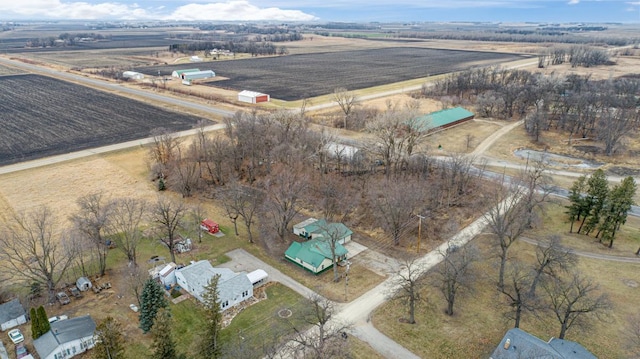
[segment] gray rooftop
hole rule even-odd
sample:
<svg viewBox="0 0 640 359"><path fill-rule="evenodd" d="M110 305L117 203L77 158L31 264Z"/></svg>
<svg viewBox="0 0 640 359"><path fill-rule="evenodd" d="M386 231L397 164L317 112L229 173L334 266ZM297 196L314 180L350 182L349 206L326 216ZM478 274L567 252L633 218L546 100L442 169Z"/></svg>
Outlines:
<svg viewBox="0 0 640 359"><path fill-rule="evenodd" d="M40 357L44 358L54 351L60 344L66 343L87 337L92 337L96 329L96 325L92 318L88 315L85 316L58 321L51 323L51 330L40 337L34 340L33 344Z"/></svg>
<svg viewBox="0 0 640 359"><path fill-rule="evenodd" d="M490 358L493 359L520 359L524 358L533 359L598 359L595 356L579 344L574 342L552 338L548 343L518 328L508 330L498 346L494 351ZM510 342L506 345L507 340Z"/></svg>
<svg viewBox="0 0 640 359"><path fill-rule="evenodd" d="M4 323L14 319L18 318L26 313L22 305L17 298L10 301L0 305L0 323Z"/></svg>
<svg viewBox="0 0 640 359"><path fill-rule="evenodd" d="M179 270L193 289L195 293L201 297L204 292L204 288L215 275L220 275L218 282L219 299L221 303L227 300L231 300L236 294L241 293L249 288L253 288L246 272L235 273L231 269L225 268L214 268L208 260L201 260Z"/></svg>

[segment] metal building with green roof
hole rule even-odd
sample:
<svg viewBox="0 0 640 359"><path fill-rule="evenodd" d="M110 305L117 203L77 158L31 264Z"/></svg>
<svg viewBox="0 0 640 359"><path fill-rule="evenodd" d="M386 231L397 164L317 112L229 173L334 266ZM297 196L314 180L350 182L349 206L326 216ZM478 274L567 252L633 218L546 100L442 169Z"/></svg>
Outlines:
<svg viewBox="0 0 640 359"><path fill-rule="evenodd" d="M198 72L201 70L197 68L193 68L195 69L190 69L174 70L172 73L172 77L175 77L180 78L182 75L183 74L191 72Z"/></svg>
<svg viewBox="0 0 640 359"><path fill-rule="evenodd" d="M473 119L475 114L461 107L457 107L434 112L427 114L416 119L416 125L420 127L422 131L432 132L441 130Z"/></svg>
<svg viewBox="0 0 640 359"><path fill-rule="evenodd" d="M303 242L293 242L285 253L285 258L315 274L318 274L332 267L333 263L331 251L331 248L328 242L320 239L313 239ZM346 260L348 251L343 246L336 242L335 252L337 261Z"/></svg>

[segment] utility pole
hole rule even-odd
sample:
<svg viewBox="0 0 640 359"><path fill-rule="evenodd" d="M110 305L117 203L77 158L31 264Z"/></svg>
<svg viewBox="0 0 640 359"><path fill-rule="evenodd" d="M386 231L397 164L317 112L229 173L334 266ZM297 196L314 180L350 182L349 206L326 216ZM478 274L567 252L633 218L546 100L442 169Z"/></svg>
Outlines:
<svg viewBox="0 0 640 359"><path fill-rule="evenodd" d="M348 279L348 275L350 267L350 263L348 260L346 265L345 280L345 302L347 301L347 297Z"/></svg>
<svg viewBox="0 0 640 359"><path fill-rule="evenodd" d="M426 218L425 217L420 215L416 215L419 219L418 239L417 244L417 253L419 254L420 249L421 237L421 227L422 219Z"/></svg>

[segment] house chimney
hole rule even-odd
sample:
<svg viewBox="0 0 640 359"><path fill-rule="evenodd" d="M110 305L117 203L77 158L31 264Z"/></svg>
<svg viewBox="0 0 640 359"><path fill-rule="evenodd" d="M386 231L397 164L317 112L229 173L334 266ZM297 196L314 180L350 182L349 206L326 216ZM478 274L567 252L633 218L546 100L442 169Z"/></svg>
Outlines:
<svg viewBox="0 0 640 359"><path fill-rule="evenodd" d="M506 350L508 350L510 346L510 340L508 337L506 340L503 348Z"/></svg>

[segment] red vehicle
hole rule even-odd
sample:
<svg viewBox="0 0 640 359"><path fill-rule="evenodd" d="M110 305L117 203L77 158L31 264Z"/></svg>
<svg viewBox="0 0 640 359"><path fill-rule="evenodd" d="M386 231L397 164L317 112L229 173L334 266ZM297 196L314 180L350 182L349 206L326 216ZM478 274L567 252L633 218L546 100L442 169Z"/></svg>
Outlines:
<svg viewBox="0 0 640 359"><path fill-rule="evenodd" d="M200 223L201 228L211 234L214 234L219 232L219 224L209 219L205 219Z"/></svg>

